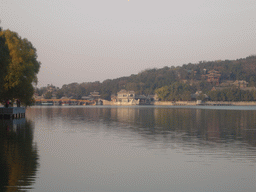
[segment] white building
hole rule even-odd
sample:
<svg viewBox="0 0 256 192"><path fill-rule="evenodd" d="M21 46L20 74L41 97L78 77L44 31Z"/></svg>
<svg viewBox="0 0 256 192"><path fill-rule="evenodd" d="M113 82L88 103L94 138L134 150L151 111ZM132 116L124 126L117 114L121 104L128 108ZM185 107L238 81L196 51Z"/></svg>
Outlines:
<svg viewBox="0 0 256 192"><path fill-rule="evenodd" d="M123 89L121 91L117 92L117 94L116 98L112 97L113 100L112 101L114 105L137 105L139 104L139 100L136 100L135 97L135 92L133 91L127 91Z"/></svg>

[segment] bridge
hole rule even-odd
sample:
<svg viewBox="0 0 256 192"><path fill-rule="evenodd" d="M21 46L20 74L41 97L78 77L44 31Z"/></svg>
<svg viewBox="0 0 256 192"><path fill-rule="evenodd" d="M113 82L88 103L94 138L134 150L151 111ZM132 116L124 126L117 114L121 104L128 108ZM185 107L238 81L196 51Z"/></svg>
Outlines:
<svg viewBox="0 0 256 192"><path fill-rule="evenodd" d="M62 106L67 105L95 105L97 101L95 100L85 100L69 99L35 99L35 105L44 105L48 106L55 105L64 105Z"/></svg>

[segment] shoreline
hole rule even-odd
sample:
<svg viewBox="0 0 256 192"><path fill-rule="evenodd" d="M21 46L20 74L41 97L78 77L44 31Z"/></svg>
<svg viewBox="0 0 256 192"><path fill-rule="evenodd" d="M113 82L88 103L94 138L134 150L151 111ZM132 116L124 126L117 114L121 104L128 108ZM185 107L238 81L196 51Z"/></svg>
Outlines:
<svg viewBox="0 0 256 192"><path fill-rule="evenodd" d="M169 101L157 101L149 105L162 106L256 106L256 101L239 101L235 102L225 101L208 101L204 102L198 101L175 101L177 102ZM122 104L118 103L119 104L109 101L103 100L103 105L110 105L121 106L125 106L130 105L126 103Z"/></svg>
<svg viewBox="0 0 256 192"><path fill-rule="evenodd" d="M190 101L186 101L168 102L163 102L157 101L159 102L155 102L154 105L170 105L177 106L181 105L188 106L256 106L256 101L247 101L249 102L243 101L234 102L226 101L209 101L203 102L193 101L195 102Z"/></svg>
<svg viewBox="0 0 256 192"><path fill-rule="evenodd" d="M225 101L208 101L204 102L198 101L174 101L176 102L170 101L156 101L149 104L140 104L132 103L134 104L126 103L120 103L104 100L102 100L102 105L107 106L136 106L148 106L146 105L153 106L256 106L256 101L239 101L235 102ZM99 105L85 105L88 106L101 106ZM81 105L68 105L71 106L83 106ZM0 108L4 108L4 106L0 104ZM34 106L44 106L42 105L31 105ZM51 106L55 106L57 105L53 105ZM59 106L61 106L60 104Z"/></svg>

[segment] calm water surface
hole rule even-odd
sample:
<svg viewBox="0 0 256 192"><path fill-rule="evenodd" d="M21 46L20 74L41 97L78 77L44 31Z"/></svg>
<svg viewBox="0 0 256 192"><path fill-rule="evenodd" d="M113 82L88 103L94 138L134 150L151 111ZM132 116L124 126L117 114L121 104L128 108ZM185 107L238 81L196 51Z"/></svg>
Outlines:
<svg viewBox="0 0 256 192"><path fill-rule="evenodd" d="M222 192L255 192L256 185L256 107L196 107L192 108L143 106L127 107L85 106L87 107L37 107L27 108L26 119L14 120L0 120L0 191L48 191L61 192L72 191L151 192L155 191L192 192L203 192L207 191Z"/></svg>

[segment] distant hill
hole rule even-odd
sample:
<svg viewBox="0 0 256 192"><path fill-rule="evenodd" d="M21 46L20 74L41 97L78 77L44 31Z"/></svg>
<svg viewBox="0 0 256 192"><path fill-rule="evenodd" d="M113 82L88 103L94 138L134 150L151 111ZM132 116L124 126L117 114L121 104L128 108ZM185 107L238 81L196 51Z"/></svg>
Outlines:
<svg viewBox="0 0 256 192"><path fill-rule="evenodd" d="M190 63L175 67L174 66L161 68L147 69L135 75L113 79L107 79L101 83L97 81L78 84L79 83L72 83L67 85L63 85L61 89L56 90L57 97L63 96L77 98L87 95L94 91L99 91L102 99L106 99L110 100L112 94L115 94L122 89L131 90L135 91L136 94L144 94L146 95L158 93L159 94L164 93L168 96L162 97L163 100L189 100L188 95L196 92L197 91L202 91L202 93L211 94L211 90L215 87L223 87L227 89L241 88L234 85L233 83L237 80L243 80L248 83L245 85L253 88L256 84L256 54L248 57L235 60L202 61L195 64ZM40 93L41 90L37 89L36 92ZM175 95L170 96L171 92ZM217 91L221 91L219 90L215 89Z"/></svg>

